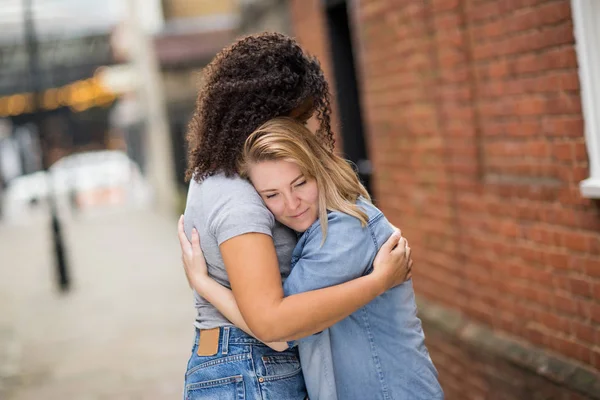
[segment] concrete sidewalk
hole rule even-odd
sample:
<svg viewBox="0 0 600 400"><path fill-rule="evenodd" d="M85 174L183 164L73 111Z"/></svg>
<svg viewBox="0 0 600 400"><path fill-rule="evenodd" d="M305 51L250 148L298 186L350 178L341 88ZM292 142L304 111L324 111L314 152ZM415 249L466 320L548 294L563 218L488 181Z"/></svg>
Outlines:
<svg viewBox="0 0 600 400"><path fill-rule="evenodd" d="M193 331L193 298L182 270L176 232L176 218L149 212L122 212L113 214L82 217L64 224L74 289L66 294L59 294L56 288L50 246L49 225L43 221L27 227L0 226L0 358L3 351L11 356L0 362L0 398L10 400L57 399L176 399L181 397L185 369L192 343Z"/></svg>

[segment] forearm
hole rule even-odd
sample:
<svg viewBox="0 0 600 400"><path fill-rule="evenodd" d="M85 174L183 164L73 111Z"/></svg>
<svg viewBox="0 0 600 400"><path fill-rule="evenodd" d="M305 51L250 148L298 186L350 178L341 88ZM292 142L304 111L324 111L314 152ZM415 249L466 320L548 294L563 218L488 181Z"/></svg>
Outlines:
<svg viewBox="0 0 600 400"><path fill-rule="evenodd" d="M385 291L384 285L372 275L367 275L339 285L312 291L306 292L283 298L272 307L269 307L262 312L265 319L265 323L256 329L261 338L275 341L294 340L314 334L328 328L367 304Z"/></svg>
<svg viewBox="0 0 600 400"><path fill-rule="evenodd" d="M395 277L382 268L383 274L377 272L378 268L372 273L335 286L309 291L286 297L282 287L280 272L275 262L276 254L270 237L262 234L246 234L231 239L220 245L221 252L234 295L244 320L259 339L267 342L289 340L305 337L328 328L351 314L371 301L393 285L394 281L389 278ZM342 261L335 256L326 262L321 260L321 266ZM345 265L347 260L343 259Z"/></svg>
<svg viewBox="0 0 600 400"><path fill-rule="evenodd" d="M193 284L195 290L208 301L234 325L248 334L256 338L257 337L248 326L240 312L236 301L231 290L223 286L208 276L197 280ZM263 342L268 346L277 351L287 350L288 346L286 342L275 342Z"/></svg>

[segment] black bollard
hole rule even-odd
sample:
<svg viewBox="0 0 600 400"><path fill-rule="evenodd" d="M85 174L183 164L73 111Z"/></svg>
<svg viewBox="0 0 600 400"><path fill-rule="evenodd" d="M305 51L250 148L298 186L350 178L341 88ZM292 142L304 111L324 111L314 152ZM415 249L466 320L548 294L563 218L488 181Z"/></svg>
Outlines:
<svg viewBox="0 0 600 400"><path fill-rule="evenodd" d="M52 229L56 266L58 274L58 279L59 289L64 292L68 291L70 288L70 282L67 265L66 256L62 238L61 226L57 215L53 212L52 217Z"/></svg>
<svg viewBox="0 0 600 400"><path fill-rule="evenodd" d="M41 81L41 69L39 65L38 49L38 45L34 21L32 5L32 0L23 0L23 13L25 32L25 36L29 61L29 72L31 89L33 101L33 110L34 120L39 132L41 154L43 167L46 172L49 186L48 194L48 200L51 216L51 231L52 237L56 271L57 271L58 285L60 291L65 292L69 290L70 286L70 282L67 265L66 255L61 228L52 186L52 179L48 173L49 162L48 157L45 151L44 140L44 128L41 122L41 104L40 93L42 88Z"/></svg>

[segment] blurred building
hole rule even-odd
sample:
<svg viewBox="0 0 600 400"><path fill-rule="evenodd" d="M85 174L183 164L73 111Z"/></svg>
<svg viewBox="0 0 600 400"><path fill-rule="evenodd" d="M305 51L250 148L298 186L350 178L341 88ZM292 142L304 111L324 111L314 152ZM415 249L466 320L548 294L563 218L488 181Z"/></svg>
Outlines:
<svg viewBox="0 0 600 400"><path fill-rule="evenodd" d="M597 24L600 19L600 3L593 1L468 1L391 1L291 0L293 32L305 48L320 57L336 92L341 150L358 164L365 177L373 170L372 188L378 205L409 239L416 262L414 276L429 349L438 369L448 399L584 399L600 397L600 216L597 202L600 149L598 110L600 102L600 54Z"/></svg>
<svg viewBox="0 0 600 400"><path fill-rule="evenodd" d="M192 2L185 0L162 0L164 19L164 28L154 37L157 56L160 62L173 140L174 157L177 177L180 184L184 185L183 179L186 166L185 134L188 122L193 111L201 82L201 71L221 49L229 45L237 38L249 33L264 31L277 31L289 33L289 9L286 1L276 0L224 0L220 1L202 0Z"/></svg>
<svg viewBox="0 0 600 400"><path fill-rule="evenodd" d="M292 31L290 13L288 1L282 0L239 0L242 17L240 31L245 34L268 31L282 32L291 35Z"/></svg>
<svg viewBox="0 0 600 400"><path fill-rule="evenodd" d="M50 164L62 156L75 151L78 146L93 148L101 148L105 146L106 119L108 108L114 100L114 96L104 91L93 78L94 72L100 66L112 64L108 32L91 36L73 37L54 36L45 38L38 43L38 64L39 70L36 86L40 92L41 114L35 114L32 91L34 83L29 79L29 63L27 46L21 42L0 42L0 59L2 64L0 76L0 116L11 120L16 132L38 120L44 136L44 145L52 149L53 156L47 160Z"/></svg>
<svg viewBox="0 0 600 400"><path fill-rule="evenodd" d="M109 39L109 30L114 21L109 13L104 12L95 13L94 18L90 18L90 8L96 7L92 4L62 2L5 0L0 11L0 24L3 34L0 40L0 117L9 121L12 127L11 140L15 143L20 154L20 175L33 172L41 168L40 137L47 156L45 161L48 165L65 155L85 149L105 148L108 110L115 98L114 94L105 91L93 77L97 67L114 63L111 53ZM27 40L28 32L32 33L35 57ZM34 90L39 94L39 101L34 100ZM33 29L28 31L27 21L31 22ZM32 67L36 72L32 79ZM36 103L40 108L36 113Z"/></svg>
<svg viewBox="0 0 600 400"><path fill-rule="evenodd" d="M183 0L163 0L164 27L154 38L155 49L160 64L173 142L175 173L180 184L184 185L184 175L186 163L185 132L197 98L202 68L207 65L217 52L234 41L239 31L240 19L240 11L237 1L232 0L214 1L205 0L192 2Z"/></svg>

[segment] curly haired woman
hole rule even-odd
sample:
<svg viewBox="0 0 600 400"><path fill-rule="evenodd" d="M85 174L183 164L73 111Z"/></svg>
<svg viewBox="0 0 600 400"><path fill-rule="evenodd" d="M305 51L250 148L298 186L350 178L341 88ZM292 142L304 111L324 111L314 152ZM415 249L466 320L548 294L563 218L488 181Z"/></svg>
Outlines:
<svg viewBox="0 0 600 400"><path fill-rule="evenodd" d="M330 107L328 85L317 60L305 54L293 39L277 33L264 33L243 38L218 54L206 69L205 84L199 96L188 134L190 148L187 178L191 180L185 213L185 235L179 235L183 252L190 254L189 239L194 228L199 232L209 273L215 283L230 288L237 307L217 303L220 299L205 299L196 294L196 336L185 379L185 399L305 399L307 394L296 349L288 349L284 342L315 334L339 322L389 289L403 283L410 274L410 251L400 234L396 233L382 246L375 259L372 273L335 286L284 297L282 282L289 275L292 253L297 241L296 233L275 220L251 184L238 175L237 170L245 141L254 130L273 117L287 116L304 123L315 113L320 126L315 136L332 152L334 143L330 125Z"/></svg>

